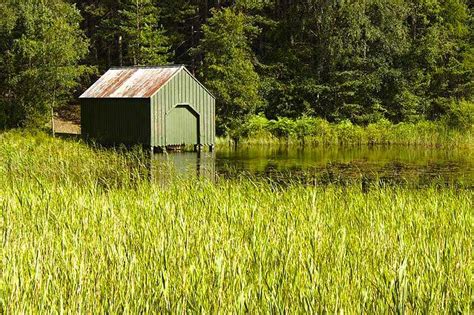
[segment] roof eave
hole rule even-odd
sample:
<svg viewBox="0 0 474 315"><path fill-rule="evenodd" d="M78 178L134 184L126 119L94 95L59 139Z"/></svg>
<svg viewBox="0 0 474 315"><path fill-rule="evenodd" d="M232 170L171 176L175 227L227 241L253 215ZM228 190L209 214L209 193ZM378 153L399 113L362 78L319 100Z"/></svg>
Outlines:
<svg viewBox="0 0 474 315"><path fill-rule="evenodd" d="M216 97L201 83L189 70L185 67L183 67L184 69L195 81L196 82L213 98L216 99Z"/></svg>
<svg viewBox="0 0 474 315"><path fill-rule="evenodd" d="M198 84L215 100L216 98L198 79L185 67L187 66L181 65L177 71L161 86L149 97L152 97L156 95L156 94L170 82L171 82L174 77L182 70L186 71L194 81Z"/></svg>
<svg viewBox="0 0 474 315"><path fill-rule="evenodd" d="M89 92L94 85L90 87L79 96L79 99L139 99L148 99L153 97L164 87L176 76L183 70L200 86L215 100L216 98L187 68L183 65L167 65L169 66L151 67L136 67L138 66L132 67L113 67L108 70L127 69L154 69L166 67L167 68L176 68L176 71L157 89L148 96L144 97L145 96L125 96L127 97L121 96L120 97L114 96L106 96L96 97L88 96Z"/></svg>
<svg viewBox="0 0 474 315"><path fill-rule="evenodd" d="M180 65L178 70L165 82L155 91L151 94L149 98L151 98L153 97L164 87L183 69L186 69L184 65Z"/></svg>

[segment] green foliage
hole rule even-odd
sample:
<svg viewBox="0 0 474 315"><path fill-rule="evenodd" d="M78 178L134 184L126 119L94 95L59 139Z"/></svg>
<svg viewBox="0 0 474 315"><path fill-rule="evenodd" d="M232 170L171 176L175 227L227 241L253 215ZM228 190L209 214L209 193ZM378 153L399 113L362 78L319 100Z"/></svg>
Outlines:
<svg viewBox="0 0 474 315"><path fill-rule="evenodd" d="M284 117L282 117L277 120L269 122L269 128L272 134L279 138L284 138L289 139L291 136L295 135L296 129L296 124L294 120Z"/></svg>
<svg viewBox="0 0 474 315"><path fill-rule="evenodd" d="M374 123L369 124L366 129L367 136L367 140L369 144L384 144L389 142L392 133L393 133L392 129L393 125L386 119L382 119Z"/></svg>
<svg viewBox="0 0 474 315"><path fill-rule="evenodd" d="M164 32L163 28L158 25L159 9L152 0L127 0L120 6L124 9L119 10L120 18L119 26L120 36L123 34L123 39L126 46L126 53L124 57L128 64L135 65L156 65L167 64L169 57L168 39Z"/></svg>
<svg viewBox="0 0 474 315"><path fill-rule="evenodd" d="M203 38L199 44L198 51L204 54L204 63L200 76L208 87L215 95L220 133L240 125L247 115L254 113L255 109L263 103L259 92L259 77L252 62L253 56L250 45L250 39L258 31L244 14L239 13L232 9L227 8L220 10L212 10L213 15L203 27Z"/></svg>
<svg viewBox="0 0 474 315"><path fill-rule="evenodd" d="M457 107L461 100L473 102L474 82L474 17L471 4L466 0L401 0L331 1L321 0L293 1L226 0L221 1L179 0L102 0L67 1L75 4L84 18L80 20L77 10L59 0L36 2L28 0L5 0L0 5L0 79L2 83L0 123L4 126L26 125L24 117L29 116L31 122L43 116L48 107L69 94L52 85L28 84L23 81L50 82L54 74L45 79L39 77L57 66L51 60L65 61L52 55L64 56L74 65L85 55L84 32L92 43L84 64L95 66L102 72L111 66L134 65L156 65L170 62L186 64L217 97L218 134L238 137L249 115L261 113L273 121L281 117L297 119L303 116L319 117L331 122L341 123L347 120L358 126L367 126L386 118L393 123L443 120L451 128L463 129L469 127L469 121L464 121ZM46 34L45 29L56 29L57 38L65 38L65 50L41 56L40 49L56 49L51 36ZM84 72L85 67L60 71L66 78L57 80L70 88L74 85L76 74ZM33 94L40 95L39 105L27 105ZM24 86L27 93L19 93L10 86ZM308 133L303 123L296 134ZM40 91L55 91L52 98ZM41 12L43 6L52 12ZM69 25L69 30L58 25Z"/></svg>
<svg viewBox="0 0 474 315"><path fill-rule="evenodd" d="M247 121L243 124L242 125L240 133L240 137L264 137L269 131L269 120L262 115L253 115L249 117Z"/></svg>
<svg viewBox="0 0 474 315"><path fill-rule="evenodd" d="M239 139L241 143L253 144L289 142L293 143L317 145L388 145L392 144L409 145L442 146L450 146L473 147L473 117L472 102L462 102L458 104L452 104L452 109L441 121L433 122L424 120L413 123L403 123L393 124L389 120L384 119L371 123L364 127L354 124L349 120L344 120L338 123L330 123L323 119L304 116L299 119L280 118L276 120L269 120L260 115L250 117L247 122L243 124L237 129L233 130L235 139Z"/></svg>
<svg viewBox="0 0 474 315"><path fill-rule="evenodd" d="M315 120L307 116L304 116L299 119L295 121L295 124L294 129L298 139L303 142L305 141L305 138L315 133L317 126Z"/></svg>
<svg viewBox="0 0 474 315"><path fill-rule="evenodd" d="M459 102L451 102L448 110L446 114L443 119L446 124L449 128L456 129L463 131L467 131L471 130L474 123L474 103L469 101L463 101Z"/></svg>
<svg viewBox="0 0 474 315"><path fill-rule="evenodd" d="M174 59L169 58L176 63L185 64L189 67L191 71L195 71L196 67L196 56L190 54L190 50L197 47L201 33L201 24L207 13L202 6L202 2L194 0L160 0L158 3L160 10L160 22L164 27Z"/></svg>
<svg viewBox="0 0 474 315"><path fill-rule="evenodd" d="M265 110L267 117L275 119L278 115L295 118L304 114L317 115L332 121L350 120L354 123L364 125L386 118L396 123L401 121L414 122L421 119L435 119L444 114L435 106L438 98L455 99L472 97L472 69L469 65L472 43L469 39L469 10L465 1L402 1L398 0L382 1L371 0L354 3L344 3L313 0L303 4L276 4L274 15L269 14L278 23L276 27L266 27L266 36L260 40L274 39L257 56L266 65L264 74L272 84L264 91L269 106Z"/></svg>
<svg viewBox="0 0 474 315"><path fill-rule="evenodd" d="M45 2L23 1L8 1L1 4L7 13L8 17L0 20L0 87L0 127L33 126L40 126L44 124L52 108L68 100L72 91L77 85L77 79L92 69L87 66L78 65L79 61L87 52L87 42L78 26L81 19L79 12L72 6L59 0Z"/></svg>
<svg viewBox="0 0 474 315"><path fill-rule="evenodd" d="M365 192L360 186L304 186L296 183L286 188L249 180L220 181L215 184L197 180L175 181L164 187L152 183L137 173L135 157L94 150L80 143L53 139L42 134L9 132L0 135L0 223L2 271L0 275L0 312L9 314L21 310L27 313L229 313L394 313L469 313L472 309L472 230L474 222L471 190L463 187L430 187L417 189L376 186Z"/></svg>
<svg viewBox="0 0 474 315"><path fill-rule="evenodd" d="M162 5L167 5L167 1L143 0L123 0L119 1L109 0L95 1L91 0L73 1L80 10L84 17L84 21L81 26L91 41L90 53L86 59L88 63L97 65L102 72L113 66L150 65L160 65L170 62L172 54L170 50L171 40L163 26L163 21L166 17L167 12L163 12Z"/></svg>
<svg viewBox="0 0 474 315"><path fill-rule="evenodd" d="M352 124L350 120L344 120L335 126L339 144L343 145L358 144L362 144L362 127Z"/></svg>

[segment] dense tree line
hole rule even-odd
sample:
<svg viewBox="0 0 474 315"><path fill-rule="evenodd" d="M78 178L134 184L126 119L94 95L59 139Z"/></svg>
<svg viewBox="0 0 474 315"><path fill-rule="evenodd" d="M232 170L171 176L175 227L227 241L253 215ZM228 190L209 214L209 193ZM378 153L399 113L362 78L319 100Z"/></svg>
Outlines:
<svg viewBox="0 0 474 315"><path fill-rule="evenodd" d="M220 133L239 125L250 115L260 113L271 119L286 117L316 116L332 121L350 120L357 124L367 124L384 118L394 122L438 119L446 114L455 117L469 115L472 109L473 86L474 46L472 2L465 0L362 0L354 1L314 0L94 0L0 0L0 125L11 127L37 122L39 117L44 117L53 106L66 101L73 91L84 89L92 78L112 66L147 65L178 63L187 65L217 96Z"/></svg>

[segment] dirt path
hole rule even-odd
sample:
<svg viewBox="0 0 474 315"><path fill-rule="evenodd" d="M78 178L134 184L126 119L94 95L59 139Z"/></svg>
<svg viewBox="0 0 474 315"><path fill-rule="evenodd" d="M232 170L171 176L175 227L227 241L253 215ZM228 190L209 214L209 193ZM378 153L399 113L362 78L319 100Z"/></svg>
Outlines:
<svg viewBox="0 0 474 315"><path fill-rule="evenodd" d="M68 134L72 134L77 135L81 134L81 129L80 124L77 123L77 122L65 120L64 118L59 117L55 117L55 122L54 120L55 128L55 132L57 133Z"/></svg>
<svg viewBox="0 0 474 315"><path fill-rule="evenodd" d="M55 132L61 134L66 134L77 135L81 134L80 119L80 107L77 105L70 105L65 107L59 108L55 111L55 117L54 121L55 127Z"/></svg>

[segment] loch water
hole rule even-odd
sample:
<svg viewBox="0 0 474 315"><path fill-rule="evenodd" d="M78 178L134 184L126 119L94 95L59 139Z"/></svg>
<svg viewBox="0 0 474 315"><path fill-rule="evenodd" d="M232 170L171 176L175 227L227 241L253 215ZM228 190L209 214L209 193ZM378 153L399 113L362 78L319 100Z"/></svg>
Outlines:
<svg viewBox="0 0 474 315"><path fill-rule="evenodd" d="M270 145L266 146L219 147L213 152L170 152L166 154L154 154L152 158L152 171L155 178L162 178L166 176L195 176L207 178L213 181L224 179L247 178L266 180L281 184L299 183L320 185L327 184L345 184L362 181L375 182L389 185L393 184L418 186L437 185L458 185L474 188L474 168L473 151L469 149L450 149L398 146L319 147L280 146Z"/></svg>

